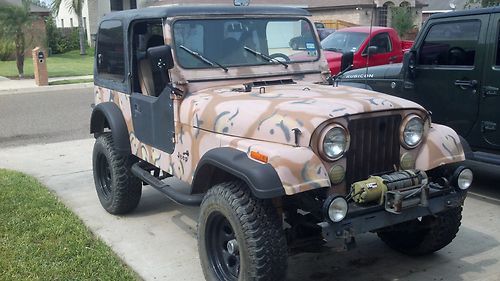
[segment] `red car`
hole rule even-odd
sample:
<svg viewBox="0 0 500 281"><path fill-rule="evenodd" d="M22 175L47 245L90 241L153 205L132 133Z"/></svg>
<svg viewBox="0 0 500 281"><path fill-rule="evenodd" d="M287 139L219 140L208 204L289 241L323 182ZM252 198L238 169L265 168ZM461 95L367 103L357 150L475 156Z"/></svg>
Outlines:
<svg viewBox="0 0 500 281"><path fill-rule="evenodd" d="M354 52L353 69L357 68L402 62L404 52L412 46L413 42L401 40L394 29L387 27L381 27L375 26L371 28L371 34L369 26L362 26L358 27L350 27L339 30L325 38L321 43L323 49L332 75L338 74L341 70L341 58L343 53L350 52ZM368 46L375 46L370 49L370 53L368 50Z"/></svg>

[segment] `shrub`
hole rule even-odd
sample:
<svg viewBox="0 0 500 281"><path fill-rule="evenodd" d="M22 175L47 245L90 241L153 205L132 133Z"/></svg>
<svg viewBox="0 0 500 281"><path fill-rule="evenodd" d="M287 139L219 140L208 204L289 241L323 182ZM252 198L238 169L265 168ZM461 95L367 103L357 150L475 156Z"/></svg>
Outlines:
<svg viewBox="0 0 500 281"><path fill-rule="evenodd" d="M57 28L53 18L49 17L46 22L47 38L47 44L53 54L57 54L79 49L79 39L78 28Z"/></svg>
<svg viewBox="0 0 500 281"><path fill-rule="evenodd" d="M0 61L5 61L15 59L15 55L14 57L15 51L15 46L13 42L5 40L2 40L0 37Z"/></svg>

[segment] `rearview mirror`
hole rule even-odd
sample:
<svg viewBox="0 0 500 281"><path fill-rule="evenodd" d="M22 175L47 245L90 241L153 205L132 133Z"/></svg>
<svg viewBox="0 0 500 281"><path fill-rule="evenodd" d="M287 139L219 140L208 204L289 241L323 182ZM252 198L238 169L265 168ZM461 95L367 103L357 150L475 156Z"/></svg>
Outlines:
<svg viewBox="0 0 500 281"><path fill-rule="evenodd" d="M147 49L147 56L150 60L152 65L152 71L159 71L171 69L174 67L174 63L173 58L171 47L168 45L162 45L160 46L151 47Z"/></svg>

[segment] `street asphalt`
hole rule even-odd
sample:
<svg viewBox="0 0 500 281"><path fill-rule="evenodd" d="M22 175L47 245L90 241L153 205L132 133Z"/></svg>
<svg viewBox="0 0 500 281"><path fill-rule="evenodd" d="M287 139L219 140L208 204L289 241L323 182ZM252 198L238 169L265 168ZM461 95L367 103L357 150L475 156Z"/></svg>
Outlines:
<svg viewBox="0 0 500 281"><path fill-rule="evenodd" d="M38 92L7 94L0 95L0 147L16 146L37 143L48 143L87 138L90 138L89 127L91 108L90 106L93 101L93 91L91 87L68 90L67 89Z"/></svg>
<svg viewBox="0 0 500 281"><path fill-rule="evenodd" d="M92 175L91 160L93 141L87 132L92 98L91 89L77 91L6 95L0 96L0 167L22 171L35 176L60 198L63 203L76 213L89 228L94 233L104 241L144 280L203 280L198 255L196 240L196 231L198 208L179 206L148 187L143 188L143 196L137 209L127 216L113 216L103 210L96 195ZM429 280L466 281L500 281L500 190L495 189L500 178L495 170L482 172L482 182L475 184L465 203L461 230L456 239L451 244L435 254L418 258L407 257L389 249L373 234L360 235L357 241L358 248L348 252L303 253L289 258L288 281L390 281L403 280L414 281ZM184 188L180 182L171 181L173 188Z"/></svg>

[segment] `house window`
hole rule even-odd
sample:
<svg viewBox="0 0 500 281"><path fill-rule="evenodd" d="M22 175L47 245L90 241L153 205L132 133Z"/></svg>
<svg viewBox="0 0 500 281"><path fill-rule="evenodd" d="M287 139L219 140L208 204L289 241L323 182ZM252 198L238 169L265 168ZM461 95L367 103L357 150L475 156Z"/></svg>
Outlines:
<svg viewBox="0 0 500 281"><path fill-rule="evenodd" d="M136 0L130 0L130 9L137 9L137 4Z"/></svg>
<svg viewBox="0 0 500 281"><path fill-rule="evenodd" d="M87 24L86 17L83 17L83 24L84 30L87 30Z"/></svg>
<svg viewBox="0 0 500 281"><path fill-rule="evenodd" d="M64 19L61 19L61 27L64 28Z"/></svg>
<svg viewBox="0 0 500 281"><path fill-rule="evenodd" d="M111 11L122 11L123 9L123 0L110 0L110 7Z"/></svg>
<svg viewBox="0 0 500 281"><path fill-rule="evenodd" d="M387 2L383 4L383 5L378 11L378 25L381 26L388 26L388 19L390 16L390 7L394 5L393 4L392 2Z"/></svg>
<svg viewBox="0 0 500 281"><path fill-rule="evenodd" d="M74 27L73 20L73 18L70 18L70 27Z"/></svg>

